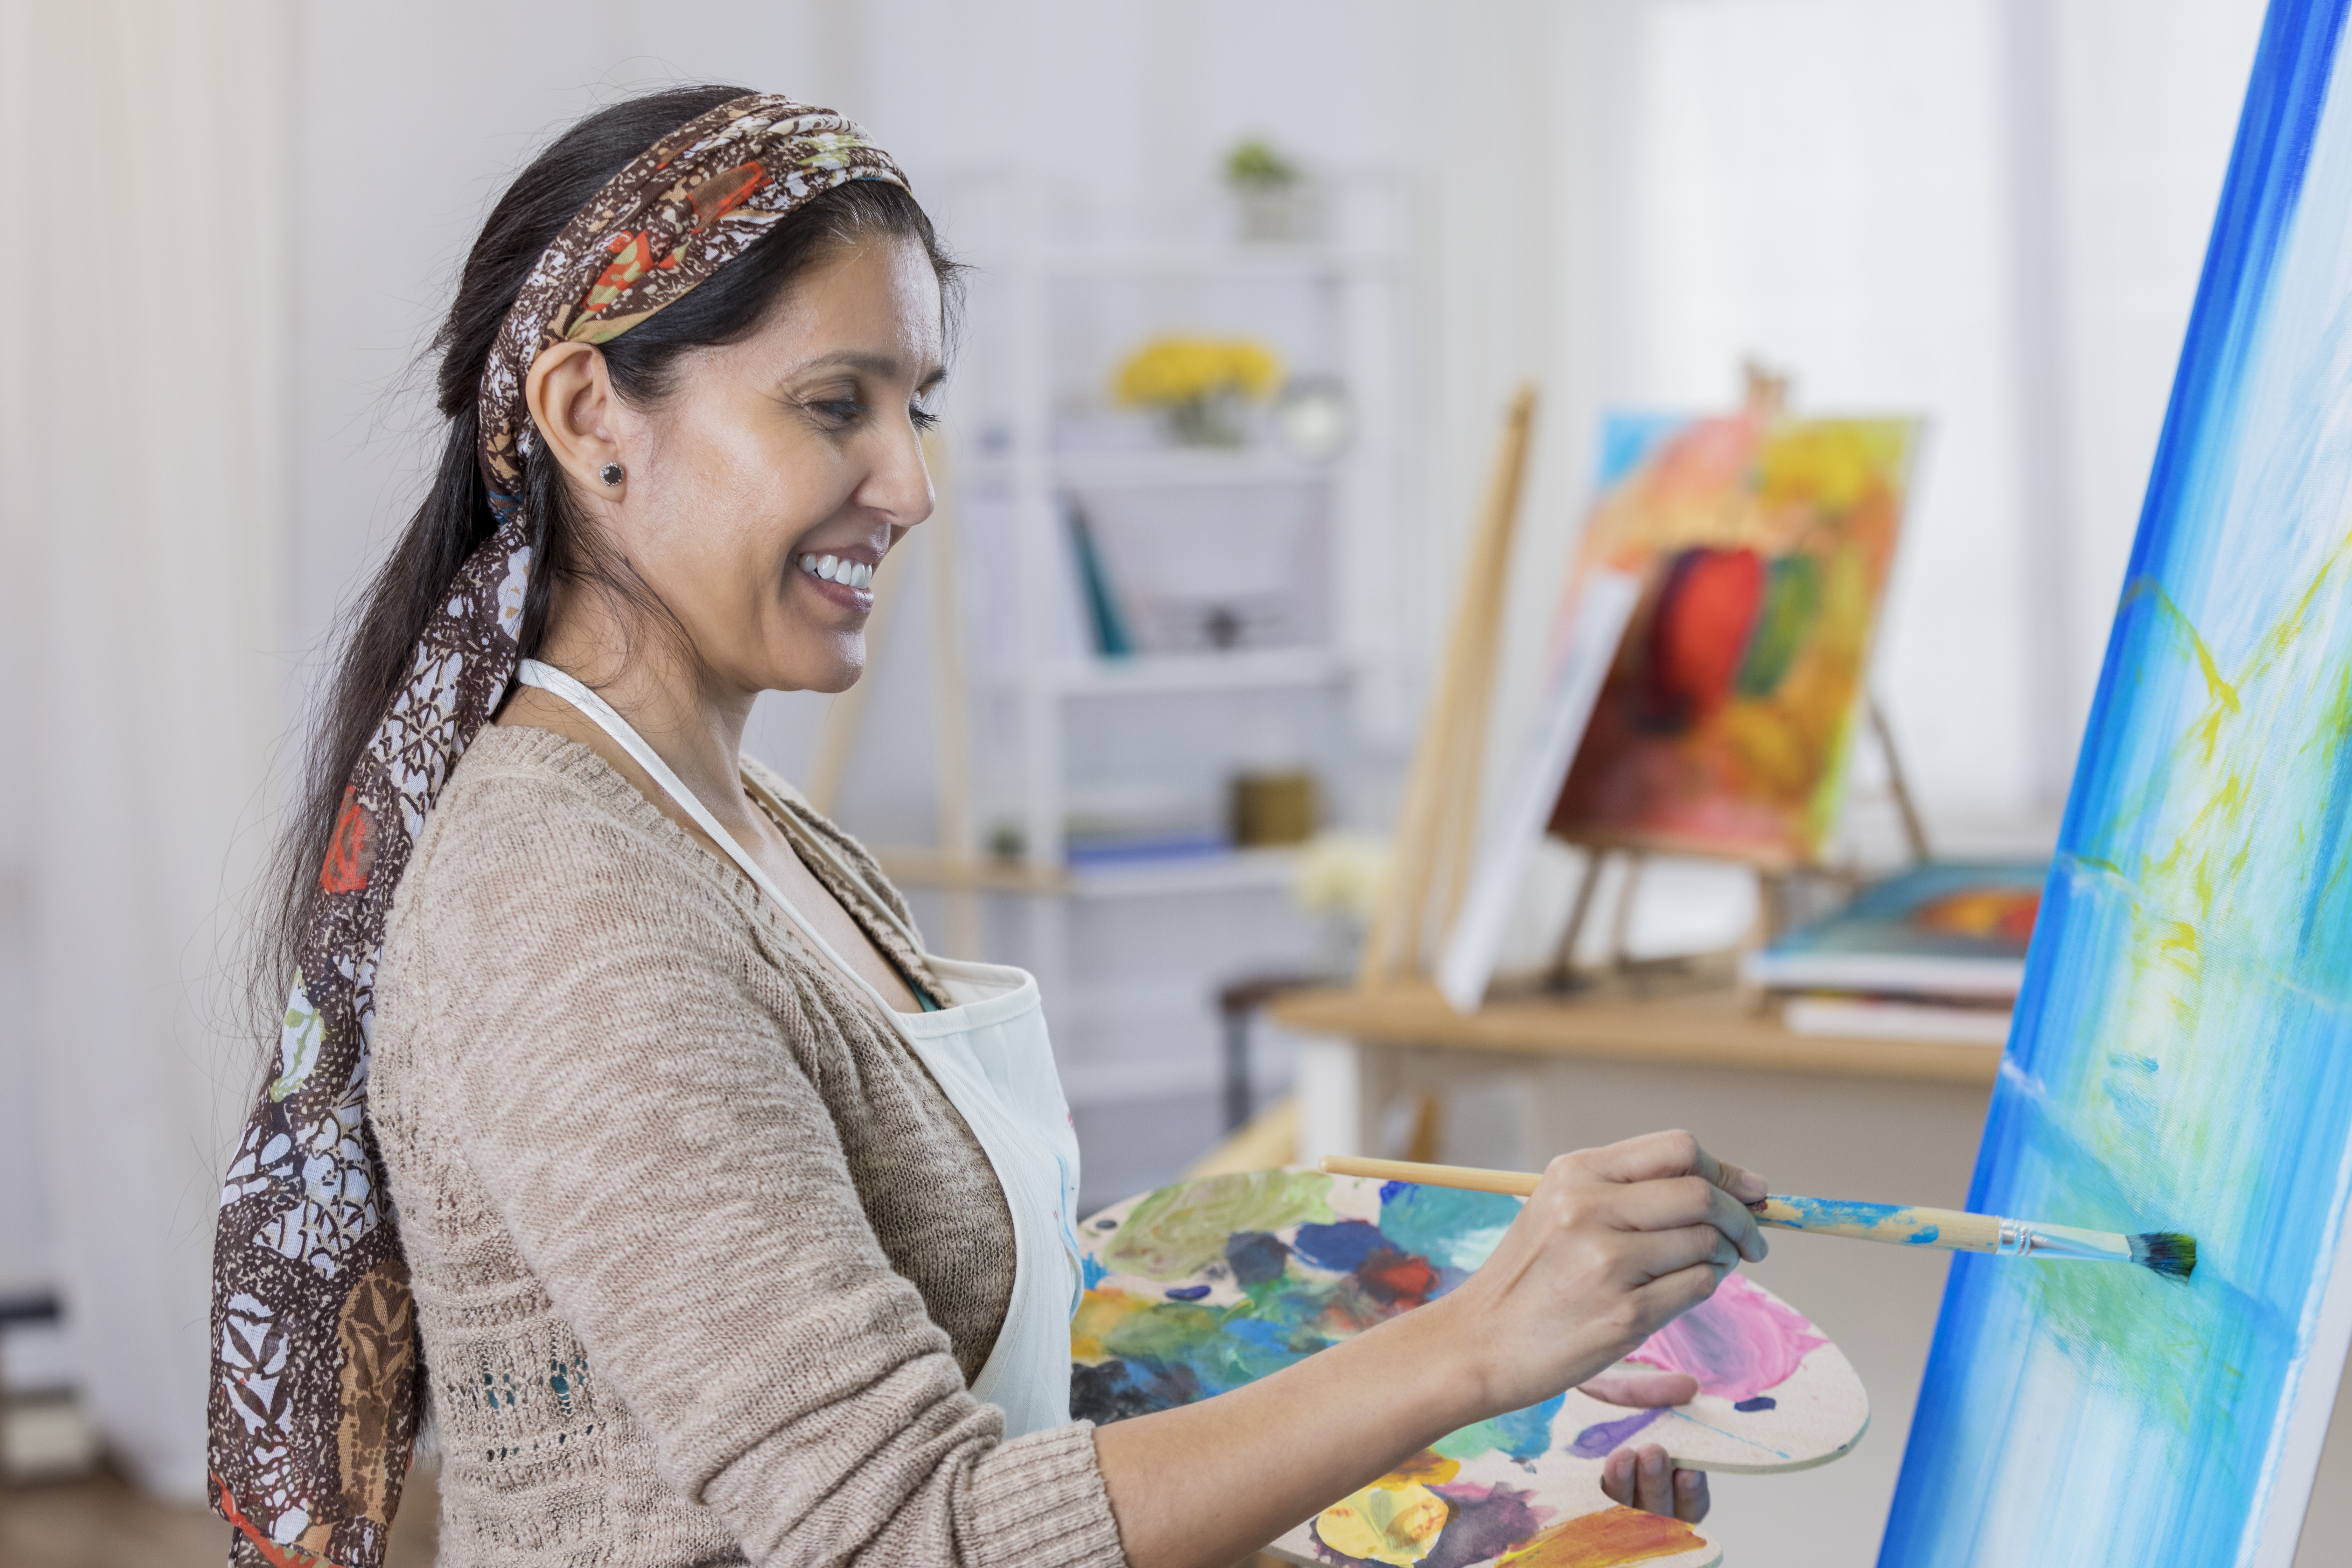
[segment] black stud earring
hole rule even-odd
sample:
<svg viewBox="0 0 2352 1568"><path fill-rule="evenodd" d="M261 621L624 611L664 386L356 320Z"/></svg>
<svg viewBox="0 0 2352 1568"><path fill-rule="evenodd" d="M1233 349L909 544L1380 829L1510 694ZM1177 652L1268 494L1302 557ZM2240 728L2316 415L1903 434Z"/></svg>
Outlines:
<svg viewBox="0 0 2352 1568"><path fill-rule="evenodd" d="M609 487L617 487L622 481L625 476L624 467L617 462L608 462L599 471L599 477L604 484Z"/></svg>

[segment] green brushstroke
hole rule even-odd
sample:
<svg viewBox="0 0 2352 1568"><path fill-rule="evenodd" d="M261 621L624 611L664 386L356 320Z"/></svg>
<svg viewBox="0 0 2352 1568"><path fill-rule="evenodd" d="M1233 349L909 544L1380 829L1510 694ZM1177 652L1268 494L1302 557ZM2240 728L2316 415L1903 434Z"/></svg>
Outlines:
<svg viewBox="0 0 2352 1568"><path fill-rule="evenodd" d="M1738 697L1760 700L1776 691L1805 646L1822 610L1822 588L1818 564L1811 555L1798 554L1772 560L1758 617L1734 682Z"/></svg>
<svg viewBox="0 0 2352 1568"><path fill-rule="evenodd" d="M1276 1231L1304 1222L1332 1223L1335 1216L1328 1200L1332 1178L1320 1173L1276 1170L1211 1178L1160 1189L1138 1205L1103 1254L1112 1269L1162 1282L1182 1281L1223 1257L1227 1240L1235 1231Z"/></svg>

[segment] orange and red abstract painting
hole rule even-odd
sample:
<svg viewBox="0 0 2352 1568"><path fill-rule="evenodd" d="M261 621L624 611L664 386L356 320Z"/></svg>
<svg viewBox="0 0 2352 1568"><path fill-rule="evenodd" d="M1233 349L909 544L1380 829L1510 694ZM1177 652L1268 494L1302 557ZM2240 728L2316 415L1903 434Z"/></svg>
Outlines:
<svg viewBox="0 0 2352 1568"><path fill-rule="evenodd" d="M1836 817L1873 631L1903 518L1918 422L1902 419L1796 419L1746 414L1701 419L1612 418L1605 434L1601 495L1586 529L1571 583L1601 567L1640 576L1644 591L1550 819L1551 831L1577 842L1727 856L1783 868L1815 862Z"/></svg>

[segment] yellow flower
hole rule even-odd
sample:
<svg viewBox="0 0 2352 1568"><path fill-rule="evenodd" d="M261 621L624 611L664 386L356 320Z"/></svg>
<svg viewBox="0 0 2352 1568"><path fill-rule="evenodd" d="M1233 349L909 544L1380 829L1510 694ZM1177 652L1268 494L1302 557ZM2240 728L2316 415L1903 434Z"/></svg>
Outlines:
<svg viewBox="0 0 2352 1568"><path fill-rule="evenodd" d="M1162 406L1183 404L1230 392L1262 400L1280 380L1280 361L1269 348L1253 340L1168 336L1149 341L1124 363L1117 378L1117 398L1129 405Z"/></svg>

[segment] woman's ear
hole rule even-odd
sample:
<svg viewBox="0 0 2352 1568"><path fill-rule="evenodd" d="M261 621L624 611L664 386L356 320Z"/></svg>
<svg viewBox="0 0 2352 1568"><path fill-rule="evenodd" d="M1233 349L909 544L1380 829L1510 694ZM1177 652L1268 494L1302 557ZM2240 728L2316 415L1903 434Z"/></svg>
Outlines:
<svg viewBox="0 0 2352 1568"><path fill-rule="evenodd" d="M605 480L625 462L618 439L617 400L604 357L591 344L568 341L542 350L527 371L523 390L527 408L543 443L567 473L590 494L617 498L621 484Z"/></svg>

